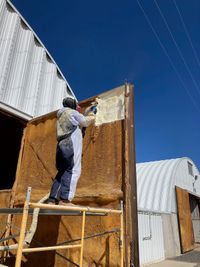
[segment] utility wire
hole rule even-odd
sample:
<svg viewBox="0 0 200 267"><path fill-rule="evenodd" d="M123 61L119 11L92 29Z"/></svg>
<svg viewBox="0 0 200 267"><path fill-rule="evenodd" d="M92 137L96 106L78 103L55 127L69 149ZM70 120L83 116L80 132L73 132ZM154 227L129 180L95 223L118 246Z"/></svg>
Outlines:
<svg viewBox="0 0 200 267"><path fill-rule="evenodd" d="M165 47L159 37L150 20L147 14L141 4L139 0L136 0L147 22L155 36L164 53L168 59L170 63L178 78L186 92L190 98L192 102L196 109L200 112L200 109L196 103L195 99L194 98L191 94L187 87L186 86L177 69L174 64Z"/></svg>
<svg viewBox="0 0 200 267"><path fill-rule="evenodd" d="M200 60L198 56L197 52L194 46L188 30L185 23L182 15L178 6L176 2L176 0L173 0L173 2L178 13L183 27L186 35L190 44L195 58L199 67L200 67Z"/></svg>
<svg viewBox="0 0 200 267"><path fill-rule="evenodd" d="M179 55L181 58L188 72L191 79L192 79L193 83L195 86L195 87L199 94L200 96L200 89L198 84L194 77L194 75L193 75L191 70L186 61L177 42L176 41L174 36L164 15L159 6L157 2L157 0L153 0L160 14L160 16L161 16L168 31L173 41L173 42L175 45Z"/></svg>

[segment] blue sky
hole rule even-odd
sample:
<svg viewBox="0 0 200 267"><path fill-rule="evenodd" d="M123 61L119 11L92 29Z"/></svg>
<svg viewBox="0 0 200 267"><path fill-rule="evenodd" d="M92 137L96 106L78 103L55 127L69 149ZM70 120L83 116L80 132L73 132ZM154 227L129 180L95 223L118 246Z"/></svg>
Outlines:
<svg viewBox="0 0 200 267"><path fill-rule="evenodd" d="M144 16L136 0L82 1L83 0L71 1L61 0L57 1L41 0L28 1L24 0L12 0L12 2L24 17L42 41L55 60L68 81L79 100L85 99L89 97L122 84L126 80L134 84L135 104L136 157L138 162L174 158L187 156L192 158L200 170L200 66L188 40L173 0L156 0L168 24L186 63L186 67L176 48L156 5L154 0L139 0L142 6L172 61L173 66L178 70L175 72ZM199 33L200 19L200 0L175 0L187 28L198 57L200 58L200 37Z"/></svg>

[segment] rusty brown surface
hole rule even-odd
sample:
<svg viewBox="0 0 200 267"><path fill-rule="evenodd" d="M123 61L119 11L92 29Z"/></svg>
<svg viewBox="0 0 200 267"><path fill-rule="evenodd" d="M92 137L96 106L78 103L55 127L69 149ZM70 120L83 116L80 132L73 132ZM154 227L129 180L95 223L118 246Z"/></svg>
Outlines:
<svg viewBox="0 0 200 267"><path fill-rule="evenodd" d="M177 207L178 209L178 218L180 235L181 243L181 252L184 253L193 249L194 249L194 237L192 221L192 217L190 208L189 197L189 193L185 190L181 188L177 187L176 188Z"/></svg>
<svg viewBox="0 0 200 267"><path fill-rule="evenodd" d="M9 208L11 195L11 190L0 190L0 208ZM7 220L7 215L4 215L0 214L0 236L3 236Z"/></svg>
<svg viewBox="0 0 200 267"><path fill-rule="evenodd" d="M131 132L125 131L125 121L116 121L116 122L105 124L98 127L92 126L87 129L83 144L82 167L82 173L78 185L74 202L91 206L119 208L120 199L124 199L123 192L127 191L125 200L126 228L127 251L124 255L130 254L130 243L134 234L132 230L132 219L135 213L135 205L133 214L132 209L132 201L131 203L132 192L129 187L133 186L129 179L135 179L134 174L129 173L133 170L130 166L134 162L134 158L129 161L128 158L132 152L132 148L128 148L131 136ZM56 117L56 113L54 112L34 120L28 124L24 137L24 143L21 148L21 160L19 163L15 185L13 188L13 202L15 206L23 205L26 190L28 186L32 186L32 201L37 201L49 192L54 177L56 173L55 164L56 136L55 129ZM38 227L34 239L45 245L55 245L56 243L80 237L81 222L79 217L52 217L40 217ZM84 266L119 266L119 233L91 239L85 241L84 262ZM24 257L23 266L73 266L60 256L52 252L45 252L41 253L37 253ZM103 232L114 228L118 228L120 220L118 216L107 216L105 217L88 217L86 221L86 235ZM79 252L76 250L58 252L75 262L79 262ZM12 221L19 227L21 218L14 216ZM93 100L92 98L83 102L83 108ZM130 123L131 119L130 116L126 123ZM121 90L125 90L125 86L123 86ZM34 240L32 245L35 245Z"/></svg>
<svg viewBox="0 0 200 267"><path fill-rule="evenodd" d="M122 197L121 185L122 181L122 120L111 124L103 125L99 127L92 126L87 129L83 145L82 168L82 173L78 184L75 202L99 204L105 203L106 204ZM55 118L53 118L35 125L29 124L26 130L22 159L15 189L15 204L19 204L23 202L25 193L28 186L33 187L33 200L38 200L49 191L52 181L56 173L55 164L55 152L56 148L55 127Z"/></svg>
<svg viewBox="0 0 200 267"><path fill-rule="evenodd" d="M0 208L9 208L11 196L11 190L0 190ZM3 238L5 238L6 232L7 227L6 229L7 224L8 216L9 215L6 215L0 214L0 239ZM4 256L4 252L0 252L0 257L2 257ZM2 243L1 244L2 246Z"/></svg>
<svg viewBox="0 0 200 267"><path fill-rule="evenodd" d="M81 236L81 217L67 216L68 217L60 216L40 216L39 219L37 230L31 243L31 247L45 246L49 246L62 243L70 240L79 239ZM119 234L117 233L112 234L85 240L84 247L84 266L114 266L119 267ZM28 254L24 255L22 265L28 267L36 267L34 266L43 267L64 266L68 267L75 266L68 261L71 261L79 265L80 249L73 249L71 250L56 250L60 255L57 254L53 251ZM86 226L85 235L86 237L106 231L119 228L119 216L115 215L109 217L86 217ZM15 257L7 258L6 264L11 267L14 266L15 261ZM21 221L21 216L14 216L12 224L19 225ZM12 234L19 234L19 229L13 227ZM29 217L29 219L28 227L31 221ZM17 242L17 239L11 243Z"/></svg>

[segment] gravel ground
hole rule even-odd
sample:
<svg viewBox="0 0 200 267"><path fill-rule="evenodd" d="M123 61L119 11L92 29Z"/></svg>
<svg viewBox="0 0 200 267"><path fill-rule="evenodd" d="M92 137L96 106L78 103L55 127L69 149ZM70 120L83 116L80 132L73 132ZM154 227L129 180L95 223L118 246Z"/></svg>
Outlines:
<svg viewBox="0 0 200 267"><path fill-rule="evenodd" d="M194 250L185 254L167 260L157 263L149 265L147 266L150 267L200 267L200 247L199 247Z"/></svg>

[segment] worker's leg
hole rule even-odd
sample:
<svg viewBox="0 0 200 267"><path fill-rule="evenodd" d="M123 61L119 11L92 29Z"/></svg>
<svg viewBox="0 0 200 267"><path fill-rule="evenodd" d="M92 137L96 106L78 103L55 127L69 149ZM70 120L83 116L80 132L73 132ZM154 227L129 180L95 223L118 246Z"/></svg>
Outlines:
<svg viewBox="0 0 200 267"><path fill-rule="evenodd" d="M73 158L73 152L72 143L70 139L65 139L61 141L60 141L57 146L56 159L56 166L58 171L53 183L50 194L49 201L53 202L57 202L60 198L61 192L63 185L61 181L65 180L65 191L69 190L71 179L72 174Z"/></svg>
<svg viewBox="0 0 200 267"><path fill-rule="evenodd" d="M50 194L48 202L50 202L57 203L59 199L60 191L61 184L60 181L60 173L58 172L54 180L53 184L51 188Z"/></svg>
<svg viewBox="0 0 200 267"><path fill-rule="evenodd" d="M61 152L59 147L59 143L57 144L56 155L56 166L58 171L51 188L50 195L48 201L48 202L52 202L54 203L58 201L58 196L60 189L61 184L60 183L60 177L61 179L60 172L58 167L58 163L59 161L61 165L62 156L61 158Z"/></svg>
<svg viewBox="0 0 200 267"><path fill-rule="evenodd" d="M79 179L81 172L81 166L82 148L82 134L80 129L78 127L75 132L71 135L71 138L73 146L73 163L71 171L71 179L69 191L68 196L68 200L71 201L74 197L76 191L77 183ZM61 183L62 185L62 180Z"/></svg>

